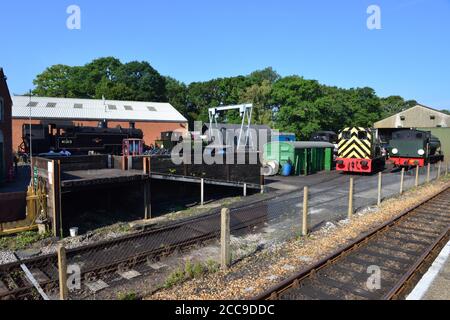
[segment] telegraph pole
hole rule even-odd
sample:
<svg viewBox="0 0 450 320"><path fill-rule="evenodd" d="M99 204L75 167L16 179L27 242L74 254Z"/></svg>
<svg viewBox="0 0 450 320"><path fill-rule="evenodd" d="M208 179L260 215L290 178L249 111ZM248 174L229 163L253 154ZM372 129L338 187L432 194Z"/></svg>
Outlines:
<svg viewBox="0 0 450 320"><path fill-rule="evenodd" d="M32 146L32 111L31 100L32 92L30 88L29 93L29 144L30 164L31 184L31 185L34 189L34 176L33 169L34 171L33 165Z"/></svg>

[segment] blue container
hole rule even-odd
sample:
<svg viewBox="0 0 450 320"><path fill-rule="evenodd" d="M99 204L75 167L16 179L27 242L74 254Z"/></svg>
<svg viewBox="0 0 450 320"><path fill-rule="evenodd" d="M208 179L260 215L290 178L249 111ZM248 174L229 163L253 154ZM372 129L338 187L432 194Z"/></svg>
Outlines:
<svg viewBox="0 0 450 320"><path fill-rule="evenodd" d="M285 163L283 166L282 171L282 175L285 176L290 176L292 171L292 165L289 163Z"/></svg>

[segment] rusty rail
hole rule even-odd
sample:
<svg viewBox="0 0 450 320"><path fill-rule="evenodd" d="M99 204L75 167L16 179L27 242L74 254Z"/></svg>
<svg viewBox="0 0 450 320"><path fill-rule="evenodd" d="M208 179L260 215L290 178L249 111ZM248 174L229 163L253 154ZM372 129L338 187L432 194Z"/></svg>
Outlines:
<svg viewBox="0 0 450 320"><path fill-rule="evenodd" d="M278 299L284 293L293 288L299 288L304 280L317 276L318 272L328 267L339 263L349 253L357 250L365 245L378 236L401 222L409 216L409 214L431 202L442 194L450 189L450 187L446 186L434 195L427 197L424 201L405 210L395 217L386 222L380 226L373 229L359 237L349 244L333 252L313 265L300 271L294 275L277 284L254 298L256 300L271 300ZM401 278L391 289L388 293L380 297L380 299L398 299L404 295L407 288L411 287L413 279L417 279L417 274L429 261L433 257L432 253L443 246L442 244L449 238L449 228L447 227L420 256L416 261L404 274Z"/></svg>

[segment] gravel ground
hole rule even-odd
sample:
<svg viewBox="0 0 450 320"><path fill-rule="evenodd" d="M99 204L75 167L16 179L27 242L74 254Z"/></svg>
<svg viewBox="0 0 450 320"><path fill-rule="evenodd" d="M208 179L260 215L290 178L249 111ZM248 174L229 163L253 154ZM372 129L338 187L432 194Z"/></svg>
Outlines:
<svg viewBox="0 0 450 320"><path fill-rule="evenodd" d="M386 200L379 209L371 208L358 213L352 221L344 220L335 223L327 223L324 227L307 237L298 238L281 243L273 243L263 250L244 258L234 265L227 271L222 271L198 279L190 280L180 285L167 289L161 290L147 297L147 299L185 299L189 300L206 299L220 300L224 299L248 299L253 297L267 289L271 286L293 274L297 270L302 269L324 257L340 247L346 245L361 234L399 214L403 210L416 204L449 184L448 180L414 189L400 197Z"/></svg>
<svg viewBox="0 0 450 320"><path fill-rule="evenodd" d="M13 253L14 252L7 250L9 251L0 251L0 265L2 264L6 264L11 263L16 261L16 259Z"/></svg>

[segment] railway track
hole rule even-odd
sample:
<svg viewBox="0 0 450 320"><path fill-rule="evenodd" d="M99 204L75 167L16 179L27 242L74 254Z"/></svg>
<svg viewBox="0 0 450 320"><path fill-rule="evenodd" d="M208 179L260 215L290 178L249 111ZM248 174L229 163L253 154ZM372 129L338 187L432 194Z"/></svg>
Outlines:
<svg viewBox="0 0 450 320"><path fill-rule="evenodd" d="M98 280L111 280L117 277L117 273L132 270L146 272L150 270L149 265L176 251L180 251L200 243L220 237L220 214L200 217L186 221L172 224L168 226L107 241L73 249L67 250L67 262L69 266L75 264L81 267L83 283L92 283ZM30 283L21 267L23 262L48 296L56 296L58 291L58 271L56 254L51 254L8 264L0 265L0 299L37 299L41 298L34 286ZM231 211L231 230L235 233L244 232L249 228L264 224L268 217L267 204L261 204L256 206L249 206L237 209ZM73 293L74 297L82 296L85 290Z"/></svg>
<svg viewBox="0 0 450 320"><path fill-rule="evenodd" d="M410 209L378 228L364 235L349 245L333 253L313 266L301 271L263 293L254 299L261 300L381 300L402 299L410 292L435 259L439 252L449 240L450 212L450 187L445 190ZM379 274L379 278L374 278L375 273Z"/></svg>
<svg viewBox="0 0 450 320"><path fill-rule="evenodd" d="M220 233L220 216L217 211L203 216L191 218L182 221L174 222L162 227L126 236L73 249L67 251L68 265L75 264L81 267L83 289L72 293L71 297L80 298L90 294L85 284L101 280L110 283L118 283L117 274L129 270L145 273L152 271L151 265L175 251L181 251L203 242L218 238ZM295 195L298 191L285 193L280 199L276 196L271 198L246 204L231 210L231 229L234 235L244 233L248 230L263 225L267 222L277 218L287 205L295 206L299 200ZM27 278L21 267L21 261L0 266L0 299L41 299L37 291ZM58 281L57 258L56 254L45 255L23 261L43 290L50 296L57 296L58 288ZM339 184L340 176L334 179Z"/></svg>
<svg viewBox="0 0 450 320"><path fill-rule="evenodd" d="M219 211L202 216L170 223L162 227L126 236L73 249L67 250L67 263L81 265L83 289L71 294L75 298L82 297L87 292L84 283L92 283L99 279L109 282L117 282L117 273L132 269L144 273L151 271L150 264L175 251L181 251L199 243L218 238L220 234L220 218ZM21 267L21 263L25 264L44 291L50 296L58 296L58 270L56 253L7 264L0 266L0 299L38 299L42 298L26 276ZM270 202L280 195L276 195L262 201L251 202L239 207L231 209L231 230L235 234L263 224L277 215L286 202L278 200L274 203ZM297 191L293 191L285 194L286 196Z"/></svg>

